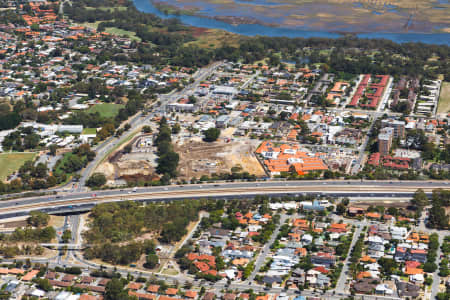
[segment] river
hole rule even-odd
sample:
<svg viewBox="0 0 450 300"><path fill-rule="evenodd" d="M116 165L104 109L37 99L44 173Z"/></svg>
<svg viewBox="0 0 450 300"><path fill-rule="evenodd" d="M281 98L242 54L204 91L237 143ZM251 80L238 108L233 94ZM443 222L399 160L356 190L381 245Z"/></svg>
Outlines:
<svg viewBox="0 0 450 300"><path fill-rule="evenodd" d="M233 25L228 23L205 17L188 15L166 15L155 7L150 0L133 0L135 7L140 11L154 14L164 19L169 18L177 18L183 23L187 25L198 27L214 29L219 29L238 34L249 36L263 35L273 37L284 37L297 38L295 37L308 38L316 37L325 38L337 38L342 36L341 34L329 31L318 31L304 30L296 28L288 28L274 27L257 24L245 24ZM358 38L381 39L387 39L398 43L419 42L430 44L441 44L450 45L450 33L392 33L374 32L372 33L365 33L357 34Z"/></svg>

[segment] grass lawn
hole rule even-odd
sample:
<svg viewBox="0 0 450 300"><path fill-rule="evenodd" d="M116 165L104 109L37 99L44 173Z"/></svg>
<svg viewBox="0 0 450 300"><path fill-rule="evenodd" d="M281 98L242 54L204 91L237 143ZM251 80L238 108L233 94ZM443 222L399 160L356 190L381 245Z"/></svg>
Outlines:
<svg viewBox="0 0 450 300"><path fill-rule="evenodd" d="M118 6L113 8L109 7L98 7L99 10L107 11L116 10L120 11L124 11L128 8L125 6ZM86 9L90 10L94 10L98 8L92 7L86 7Z"/></svg>
<svg viewBox="0 0 450 300"><path fill-rule="evenodd" d="M185 43L186 46L192 45L196 45L202 48L209 48L214 49L219 48L225 44L230 44L228 45L237 47L240 38L238 35L221 30L215 29L209 29L199 28L194 30L193 35L197 40Z"/></svg>
<svg viewBox="0 0 450 300"><path fill-rule="evenodd" d="M87 110L88 113L92 113L99 112L102 117L112 118L116 116L119 110L125 106L121 104L106 103L102 103L104 104L97 104L93 106Z"/></svg>
<svg viewBox="0 0 450 300"><path fill-rule="evenodd" d="M82 134L93 135L91 134L96 134L97 130L96 128L84 128L82 132Z"/></svg>
<svg viewBox="0 0 450 300"><path fill-rule="evenodd" d="M140 42L141 40L140 38L136 36L135 32L129 31L114 27L107 27L105 30L105 32L115 35L120 36L125 36L132 40L135 40Z"/></svg>
<svg viewBox="0 0 450 300"><path fill-rule="evenodd" d="M0 154L0 180L3 181L7 179L7 177L19 169L25 162L29 160L33 160L36 155L36 153L4 153Z"/></svg>
<svg viewBox="0 0 450 300"><path fill-rule="evenodd" d="M178 272L176 270L172 269L165 269L162 273L164 274L173 276L178 275Z"/></svg>
<svg viewBox="0 0 450 300"><path fill-rule="evenodd" d="M62 157L55 166L55 168L54 166L55 172L63 172L62 167L68 160L70 156L75 155L71 153L73 152L68 152L64 154L63 155ZM70 175L72 174L67 174Z"/></svg>
<svg viewBox="0 0 450 300"><path fill-rule="evenodd" d="M129 31L114 27L107 27L105 30L107 33L119 36L125 36L132 40L139 41L140 43L141 39L137 37L135 32ZM86 22L79 24L86 27L92 28L97 30L98 26L98 24L102 22L101 21L97 21L92 23Z"/></svg>
<svg viewBox="0 0 450 300"><path fill-rule="evenodd" d="M90 28L97 29L98 25L101 21L95 21L97 22L90 23L88 22L80 23L81 26L89 27Z"/></svg>
<svg viewBox="0 0 450 300"><path fill-rule="evenodd" d="M441 88L439 101L438 106L437 113L446 113L450 111L450 82L443 82Z"/></svg>

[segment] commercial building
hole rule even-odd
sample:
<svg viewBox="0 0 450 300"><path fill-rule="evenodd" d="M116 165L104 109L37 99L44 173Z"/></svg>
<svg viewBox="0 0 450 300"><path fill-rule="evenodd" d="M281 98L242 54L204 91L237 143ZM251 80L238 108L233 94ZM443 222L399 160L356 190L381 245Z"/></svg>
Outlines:
<svg viewBox="0 0 450 300"><path fill-rule="evenodd" d="M392 142L394 134L394 129L390 127L387 127L380 130L380 134L378 136L378 152L382 155L388 155L390 150L392 146Z"/></svg>
<svg viewBox="0 0 450 300"><path fill-rule="evenodd" d="M405 130L406 122L404 121L395 120L391 119L385 119L381 121L381 127L383 128L390 127L394 129L394 138L404 139L405 137Z"/></svg>

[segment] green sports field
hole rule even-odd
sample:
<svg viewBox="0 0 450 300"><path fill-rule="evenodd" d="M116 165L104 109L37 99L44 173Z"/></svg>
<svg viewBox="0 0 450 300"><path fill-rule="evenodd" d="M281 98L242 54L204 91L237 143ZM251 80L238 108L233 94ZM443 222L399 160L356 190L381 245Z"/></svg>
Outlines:
<svg viewBox="0 0 450 300"><path fill-rule="evenodd" d="M124 105L120 104L108 103L104 103L102 104L97 104L93 106L86 111L89 113L93 113L97 112L103 117L111 118L115 117L120 109L124 107Z"/></svg>
<svg viewBox="0 0 450 300"><path fill-rule="evenodd" d="M29 160L33 160L36 155L36 153L1 153L0 156L0 180L3 181L7 179L7 177L19 169L25 162Z"/></svg>

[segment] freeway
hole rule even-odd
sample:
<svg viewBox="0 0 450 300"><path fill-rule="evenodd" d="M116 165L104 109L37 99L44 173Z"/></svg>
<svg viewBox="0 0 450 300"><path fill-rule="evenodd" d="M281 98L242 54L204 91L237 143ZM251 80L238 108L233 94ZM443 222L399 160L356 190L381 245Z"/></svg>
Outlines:
<svg viewBox="0 0 450 300"><path fill-rule="evenodd" d="M250 197L256 195L266 195L273 196L310 194L317 195L343 197L401 198L409 198L417 189L421 188L428 193L437 188L448 189L449 181L429 181L425 182L411 181L337 181L264 181L210 184L174 185L166 186L108 190L85 192L61 193L57 195L26 198L4 201L0 202L0 217L10 217L27 214L33 210L40 210L48 212L62 212L61 207L74 211L76 207L81 206L85 211L91 209L96 203L131 200L138 201L166 201L191 198L217 198L217 199Z"/></svg>

